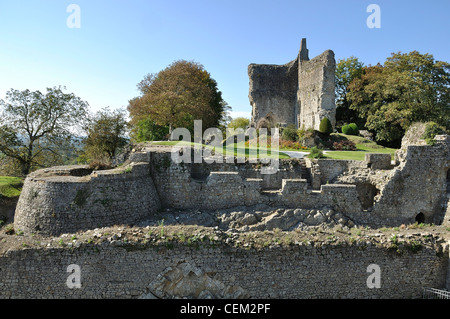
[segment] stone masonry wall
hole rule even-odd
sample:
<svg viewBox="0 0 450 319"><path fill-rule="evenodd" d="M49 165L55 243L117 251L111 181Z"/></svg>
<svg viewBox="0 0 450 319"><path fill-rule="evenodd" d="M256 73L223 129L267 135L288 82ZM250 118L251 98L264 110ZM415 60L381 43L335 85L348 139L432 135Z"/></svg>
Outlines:
<svg viewBox="0 0 450 319"><path fill-rule="evenodd" d="M319 131L320 121L327 116L334 128L335 122L335 114L336 110L335 101L335 94L334 90L335 86L335 60L333 51L328 50L309 61L302 61L299 65L299 76L298 103L300 111L298 123L298 127L311 128Z"/></svg>
<svg viewBox="0 0 450 319"><path fill-rule="evenodd" d="M160 202L153 181L149 176L149 163L134 163L128 167L112 170L90 172L83 168L59 167L34 172L27 177L16 209L14 225L15 229L30 233L40 232L49 235L53 235L125 223L132 224L137 221L156 212L160 207ZM78 174L84 169L85 174Z"/></svg>
<svg viewBox="0 0 450 319"><path fill-rule="evenodd" d="M248 68L249 82L249 99L252 106L252 125L256 126L259 121L267 116L272 115L276 122L285 125L293 124L298 128L312 128L318 130L321 120L326 116L335 126L335 64L334 51L328 50L310 60L305 38L303 38L301 44L300 51L296 59L284 65L256 64L250 64Z"/></svg>
<svg viewBox="0 0 450 319"><path fill-rule="evenodd" d="M0 254L0 298L139 298L155 295L152 284L156 280L169 280L158 275L182 263L188 263L227 286L238 287L250 298L279 298L283 299L298 298L368 299L373 298L420 298L424 287L445 287L448 256L448 250L429 243L416 252L406 251L401 254L371 243L349 244L334 244L301 242L286 246L277 245L259 249L254 249L224 244L213 244L205 242L195 247L184 244L169 246L162 244L125 243L105 241L97 244L82 243L76 247L59 247L52 245L46 248L16 248ZM81 287L70 289L67 285L69 274L66 267L73 264L80 266ZM369 288L367 284L368 278L372 273L367 267L376 264L380 270L381 287ZM186 294L190 289L198 288L199 282L192 282L192 288L183 285Z"/></svg>
<svg viewBox="0 0 450 319"><path fill-rule="evenodd" d="M194 208L212 210L259 204L266 204L274 206L281 205L288 207L315 208L329 207L342 212L351 212L360 210L361 206L356 195L356 187L347 185L322 185L318 191L312 191L309 186L309 182L301 176L302 170L298 167L290 172L282 170L279 177L270 177L275 187L268 187L264 175L257 169L253 169L248 165L243 165L232 171L212 171L215 166L209 167L207 163L202 164L176 163L171 160L170 153L158 153L152 155L152 174L163 207L170 207L178 209L190 209ZM193 166L205 168L196 170L199 174L206 173L203 179L193 178L191 174ZM280 164L282 168L285 164Z"/></svg>
<svg viewBox="0 0 450 319"><path fill-rule="evenodd" d="M295 60L285 65L268 65L250 64L248 68L248 73L250 81L249 96L250 103L252 106L252 119L254 119L254 125L256 125L258 120L265 117L272 112L275 116L275 121L281 123L292 124L296 124L294 115L296 111L296 97L298 86L298 81L297 77L298 69L298 61Z"/></svg>
<svg viewBox="0 0 450 319"><path fill-rule="evenodd" d="M449 151L447 144L433 146L425 145L412 145L407 147L407 153L406 157L394 171L392 176L386 185L381 191L380 197L374 205L373 214L377 217L379 221L388 220L394 223L414 223L417 215L423 213L425 222L438 224L442 223L444 211L443 204L447 199L447 172L449 168L447 159L447 155Z"/></svg>

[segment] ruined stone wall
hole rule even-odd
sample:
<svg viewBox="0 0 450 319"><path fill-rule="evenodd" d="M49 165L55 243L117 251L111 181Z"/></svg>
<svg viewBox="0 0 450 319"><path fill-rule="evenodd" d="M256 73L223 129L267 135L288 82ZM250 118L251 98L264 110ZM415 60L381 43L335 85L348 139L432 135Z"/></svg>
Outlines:
<svg viewBox="0 0 450 319"><path fill-rule="evenodd" d="M252 125L256 126L259 121L269 115L273 115L275 122L288 125L293 123L298 128L304 127L305 129L312 128L318 130L321 121L324 117L328 117L334 127L335 123L335 60L333 51L329 50L310 60L306 46L306 39L302 39L300 51L296 59L288 64L280 65L250 64L248 68L249 82L249 97L252 108Z"/></svg>
<svg viewBox="0 0 450 319"><path fill-rule="evenodd" d="M184 294L176 297L205 295L205 291L214 287L205 287L198 278L206 274L213 280L229 287L231 292L236 291L249 298L305 298L361 299L380 298L420 298L424 287L443 288L445 284L448 259L448 249L432 243L423 244L417 251L406 250L401 254L373 242L349 243L325 243L297 242L290 245L274 245L258 249L206 241L197 246L176 243L170 246L163 243L155 244L129 241L104 241L96 244L82 243L76 247L62 247L52 243L45 248L16 248L0 254L0 298L141 298L158 296L165 291L155 291L167 287L166 294L178 292ZM67 285L69 274L66 267L73 264L80 266L81 287L70 289ZM367 281L372 272L367 267L374 264L380 267L381 288L368 288ZM187 264L183 271L174 276L177 268ZM183 278L183 285L175 284Z"/></svg>
<svg viewBox="0 0 450 319"><path fill-rule="evenodd" d="M250 80L250 89L249 97L252 108L252 115L253 123L256 127L258 120L265 117L270 113L274 113L276 123L296 124L296 120L295 116L296 110L296 97L298 86L298 81L297 77L298 69L298 61L295 60L285 65L266 65L250 64L248 68L248 73Z"/></svg>
<svg viewBox="0 0 450 319"><path fill-rule="evenodd" d="M335 180L335 178L350 170L354 168L367 168L367 164L365 161L351 160L344 160L322 159L306 159L307 166L311 169L311 176L314 189L319 189L321 185L331 183Z"/></svg>
<svg viewBox="0 0 450 319"><path fill-rule="evenodd" d="M91 172L83 168L59 167L37 171L31 174L26 178L20 198L16 208L14 224L15 229L30 233L38 232L49 235L57 235L62 233L73 232L118 224L132 224L146 216L153 214L160 208L160 202L153 181L149 176L149 163L135 163L129 166L120 169Z"/></svg>
<svg viewBox="0 0 450 319"><path fill-rule="evenodd" d="M298 103L300 111L298 123L298 127L311 128L319 131L320 121L325 117L329 119L334 128L335 124L336 107L335 104L335 60L333 51L328 50L309 61L301 61L299 65L299 73L298 77L299 81L298 98Z"/></svg>
<svg viewBox="0 0 450 319"><path fill-rule="evenodd" d="M392 170L388 164L388 156L368 156L372 164L370 167L354 167L335 178L335 183L356 185L359 192L360 201L366 206L364 211L349 216L357 223L368 225L372 227L397 226L402 224L427 223L442 224L448 207L447 188L447 181L449 165L448 154L450 150L448 135L436 141L436 145L406 145L396 153L397 164ZM385 169L373 169L381 166ZM379 162L373 162L378 158ZM371 200L372 204L368 205Z"/></svg>
<svg viewBox="0 0 450 319"><path fill-rule="evenodd" d="M381 191L381 195L374 205L373 213L381 223L382 220L394 223L414 223L418 214L422 213L424 216L424 222L438 224L442 223L444 212L443 205L447 198L447 172L449 168L449 164L447 160L448 146L444 145L431 146L427 145L412 145L407 147L407 153L406 157L394 171L393 174L385 186Z"/></svg>
<svg viewBox="0 0 450 319"><path fill-rule="evenodd" d="M316 191L311 190L310 183L304 176L304 167L298 163L294 166L292 161L280 161L280 172L276 174L261 174L261 170L253 167L252 164L196 164L176 163L171 161L169 153L152 154L152 174L163 207L181 209L202 209L213 210L243 206L251 206L257 204L267 204L275 207L281 205L287 207L316 208L329 207L341 212L352 212L360 210L361 206L356 195L356 188L348 185L323 185ZM193 177L192 172L195 166L196 177ZM214 171L215 168L220 169L219 171Z"/></svg>

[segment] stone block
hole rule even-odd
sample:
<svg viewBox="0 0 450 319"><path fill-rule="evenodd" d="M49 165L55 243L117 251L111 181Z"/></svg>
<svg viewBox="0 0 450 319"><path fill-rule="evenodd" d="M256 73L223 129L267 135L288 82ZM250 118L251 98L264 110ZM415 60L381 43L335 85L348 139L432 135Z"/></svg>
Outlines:
<svg viewBox="0 0 450 319"><path fill-rule="evenodd" d="M392 165L391 154L379 153L368 153L370 154L365 154L365 161L368 167L368 168L375 169L392 169Z"/></svg>

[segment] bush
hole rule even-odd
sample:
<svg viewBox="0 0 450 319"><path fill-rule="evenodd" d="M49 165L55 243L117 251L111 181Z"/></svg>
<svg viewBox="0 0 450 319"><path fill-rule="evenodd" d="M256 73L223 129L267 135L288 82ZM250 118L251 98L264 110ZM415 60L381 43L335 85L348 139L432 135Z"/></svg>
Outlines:
<svg viewBox="0 0 450 319"><path fill-rule="evenodd" d="M323 158L325 157L322 150L316 147L312 147L311 150L310 155L309 153L308 158L311 158L315 159L319 158Z"/></svg>
<svg viewBox="0 0 450 319"><path fill-rule="evenodd" d="M332 133L333 132L333 128L331 123L329 119L327 118L323 118L320 123L319 130L320 133L328 135Z"/></svg>
<svg viewBox="0 0 450 319"><path fill-rule="evenodd" d="M359 135L359 130L357 124L353 123L350 123L349 126L351 129L353 133L353 134L350 135Z"/></svg>
<svg viewBox="0 0 450 319"><path fill-rule="evenodd" d="M356 151L357 150L356 146L354 142L350 140L340 140L342 141L334 142L333 145L333 149L336 150L352 151Z"/></svg>
<svg viewBox="0 0 450 319"><path fill-rule="evenodd" d="M283 129L282 134L282 139L285 140L294 142L298 141L298 136L297 131L294 126L291 125Z"/></svg>
<svg viewBox="0 0 450 319"><path fill-rule="evenodd" d="M428 145L434 145L434 137L437 135L441 135L446 134L446 132L445 128L441 126L434 122L428 122L425 127L425 129L424 133L422 137L425 140Z"/></svg>
<svg viewBox="0 0 450 319"><path fill-rule="evenodd" d="M299 129L298 128L297 133L299 141L302 141L303 139L314 138L315 134L315 132L313 128L306 129L303 127Z"/></svg>
<svg viewBox="0 0 450 319"><path fill-rule="evenodd" d="M346 125L342 126L342 133L346 135L359 135L359 131L358 126L354 123L353 123Z"/></svg>

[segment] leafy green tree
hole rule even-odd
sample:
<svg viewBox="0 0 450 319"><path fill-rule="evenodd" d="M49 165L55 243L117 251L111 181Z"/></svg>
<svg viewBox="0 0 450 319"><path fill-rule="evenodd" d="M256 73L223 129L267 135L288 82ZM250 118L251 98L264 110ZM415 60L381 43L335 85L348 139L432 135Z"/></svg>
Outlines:
<svg viewBox="0 0 450 319"><path fill-rule="evenodd" d="M105 160L108 162L112 161L117 151L128 143L128 139L126 135L127 131L127 123L125 111L120 109L112 111L108 108L104 108L90 118L85 128L87 135L83 142L84 144L84 151L89 161L94 161Z"/></svg>
<svg viewBox="0 0 450 319"><path fill-rule="evenodd" d="M152 141L164 140L167 139L169 132L169 126L163 126L156 124L149 116L139 121L135 127L133 135L133 140L137 142Z"/></svg>
<svg viewBox="0 0 450 319"><path fill-rule="evenodd" d="M432 55L413 51L406 54L394 53L387 59L383 66L379 65L370 67L364 67L362 76L353 80L348 87L349 91L347 95L351 109L355 110L360 118L365 120L365 127L375 133L375 140L393 145L399 145L405 132L413 122L426 122L433 121L447 129L450 125L450 64L440 61L435 61Z"/></svg>
<svg viewBox="0 0 450 319"><path fill-rule="evenodd" d="M364 64L358 60L358 58L352 56L346 59L341 59L336 63L335 78L336 111L337 127L341 127L345 123L361 121L360 120L356 111L350 108L350 104L347 98L348 88L349 84L356 78L360 78L363 73Z"/></svg>
<svg viewBox="0 0 450 319"><path fill-rule="evenodd" d="M239 117L232 119L227 126L229 128L237 129L240 128L244 129L244 130L249 126L250 120L246 118L242 117Z"/></svg>
<svg viewBox="0 0 450 319"><path fill-rule="evenodd" d="M63 149L66 153L68 148L75 149L74 136L77 129L81 129L80 124L84 123L87 113L88 104L72 93L64 93L62 87L46 88L48 93L44 94L39 91L32 92L28 90L21 91L12 89L6 93L6 100L0 100L0 152L19 163L22 175L26 176L32 169L42 167L64 163Z"/></svg>
<svg viewBox="0 0 450 319"><path fill-rule="evenodd" d="M430 145L434 145L435 142L434 139L436 135L440 135L447 134L447 130L443 127L433 122L427 122L425 126L425 130L423 135L422 138Z"/></svg>
<svg viewBox="0 0 450 319"><path fill-rule="evenodd" d="M205 69L201 64L189 61L181 60L174 62L165 69L156 74L148 74L138 85L141 96L135 98L130 101L128 108L131 118L131 123L134 127L140 121L149 117L156 124L160 126L168 126L170 134L174 128L181 127L189 129L193 132L194 120L202 120L202 126L204 130L210 127L218 127L224 114L226 108L226 104L222 97L222 93L218 90L217 83Z"/></svg>

